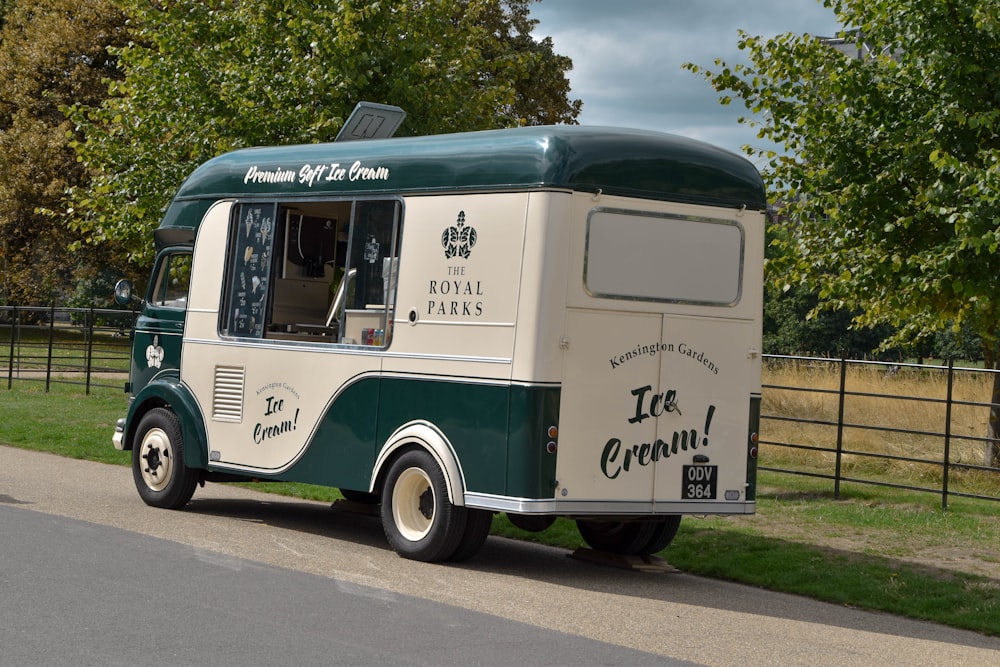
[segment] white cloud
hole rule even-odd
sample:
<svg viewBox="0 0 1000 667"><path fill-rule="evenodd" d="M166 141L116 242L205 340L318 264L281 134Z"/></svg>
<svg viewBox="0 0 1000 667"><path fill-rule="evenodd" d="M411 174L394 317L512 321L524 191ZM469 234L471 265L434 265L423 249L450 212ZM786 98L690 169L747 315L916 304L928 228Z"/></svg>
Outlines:
<svg viewBox="0 0 1000 667"><path fill-rule="evenodd" d="M833 35L838 29L833 13L816 0L542 0L532 7L532 16L540 21L535 35L552 37L556 52L571 57L575 66L569 74L573 97L584 100L581 124L625 126L671 132L701 139L736 152L745 143L757 144L754 129L738 124L737 118L747 112L737 103L724 108L718 101L719 95L700 77L680 68L686 61L711 68L716 57L731 63L745 60L737 47L738 31L769 36L785 32Z"/></svg>

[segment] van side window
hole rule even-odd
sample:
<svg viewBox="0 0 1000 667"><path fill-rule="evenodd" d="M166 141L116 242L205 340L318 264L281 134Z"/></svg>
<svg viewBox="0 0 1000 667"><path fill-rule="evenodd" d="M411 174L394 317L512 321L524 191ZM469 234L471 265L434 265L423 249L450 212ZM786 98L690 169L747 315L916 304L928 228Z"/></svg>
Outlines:
<svg viewBox="0 0 1000 667"><path fill-rule="evenodd" d="M347 257L347 266L352 284L348 283L343 316L345 342L352 342L365 345L381 345L388 340L393 311L398 263L398 205L392 201L358 202Z"/></svg>
<svg viewBox="0 0 1000 667"><path fill-rule="evenodd" d="M246 203L236 206L230 235L221 327L223 334L240 337L352 345L388 345L395 293L402 205L395 199Z"/></svg>
<svg viewBox="0 0 1000 667"><path fill-rule="evenodd" d="M186 307L191 275L192 256L189 250L164 255L160 260L150 301L152 305L162 307L184 309Z"/></svg>

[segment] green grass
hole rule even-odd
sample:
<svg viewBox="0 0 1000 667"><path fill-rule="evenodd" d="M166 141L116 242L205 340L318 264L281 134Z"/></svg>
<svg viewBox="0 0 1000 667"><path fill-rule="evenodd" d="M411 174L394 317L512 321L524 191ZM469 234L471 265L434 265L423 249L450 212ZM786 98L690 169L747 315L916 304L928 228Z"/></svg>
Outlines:
<svg viewBox="0 0 1000 667"><path fill-rule="evenodd" d="M902 563L895 559L821 547L812 544L768 537L746 529L722 529L709 525L693 525L689 523L669 550L670 562L681 569L695 574L732 580L768 589L802 595L833 603L903 615L995 635L1000 633L1000 582L983 577L959 572L934 571Z"/></svg>
<svg viewBox="0 0 1000 667"><path fill-rule="evenodd" d="M12 342L12 331L9 324L0 324L0 369L7 369L11 356L11 345L13 341L14 367L16 371L39 371L48 368L50 354L49 345L50 332L52 340L51 356L53 369L63 372L85 372L88 350L91 357L92 370L104 372L129 372L130 344L127 336L118 335L114 327L95 330L93 339L89 344L82 328L60 323L50 331L47 325L23 325L18 330L17 335Z"/></svg>
<svg viewBox="0 0 1000 667"><path fill-rule="evenodd" d="M945 568L934 562L935 554L959 554L974 561L996 564L1000 558L1000 504L958 498L950 500L948 512L942 511L935 495L858 485L844 484L840 499L832 498L832 482L772 473L761 474L757 515L745 517L686 517L676 540L663 554L670 564L689 573L730 580L849 606L882 611L1000 636L1000 580L957 567ZM16 382L12 391L0 387L0 444L56 453L64 456L127 465L130 454L114 450L110 441L116 419L124 414L127 402L121 390L97 389L85 396L79 386L54 385L47 395L41 383ZM583 545L573 522L562 519L544 533L526 533L511 525L504 515L496 516L492 533L572 549ZM263 491L328 502L341 498L337 490L305 484L263 483L253 487Z"/></svg>
<svg viewBox="0 0 1000 667"><path fill-rule="evenodd" d="M124 465L130 462L130 453L115 450L111 443L116 420L125 414L127 403L124 392L120 389L99 388L86 395L81 386L52 383L49 392L45 393L45 382L14 381L12 390L6 390L6 380L0 389L0 443L26 449L56 453L62 456Z"/></svg>
<svg viewBox="0 0 1000 667"><path fill-rule="evenodd" d="M860 489L835 501L829 493L815 490L813 480L807 480L799 490L770 492L758 498L758 514L753 517L686 517L674 542L660 554L672 565L685 572L809 597L832 603L907 616L992 635L1000 635L1000 580L977 574L908 561L930 548L960 549L986 563L997 563L996 545L1000 543L1000 506L979 501L957 501L947 513L935 505L933 497L887 489ZM573 549L583 544L572 522L561 518L544 534L525 533L500 516L494 518L493 533ZM781 481L778 476L762 476L766 484ZM851 548L836 548L829 545L852 542Z"/></svg>
<svg viewBox="0 0 1000 667"><path fill-rule="evenodd" d="M786 538L758 526L761 522L714 518L686 520L676 541L664 554L674 566L691 573L732 580L772 590L798 594L833 603L888 612L996 635L1000 634L1000 580L933 564L933 558L914 559L929 549L969 545L963 552L984 555L993 551L1000 527L995 508L978 507L965 511L944 512L933 506L913 507L895 502L871 508L865 501L813 497L802 501L803 507L794 512L795 530ZM788 513L784 501L763 498L758 505L761 515Z"/></svg>

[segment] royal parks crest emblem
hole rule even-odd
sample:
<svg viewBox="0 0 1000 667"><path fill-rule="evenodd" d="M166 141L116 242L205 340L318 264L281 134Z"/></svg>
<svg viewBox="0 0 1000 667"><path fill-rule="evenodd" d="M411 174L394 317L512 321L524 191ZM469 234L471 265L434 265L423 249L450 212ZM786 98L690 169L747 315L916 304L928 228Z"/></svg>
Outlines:
<svg viewBox="0 0 1000 667"><path fill-rule="evenodd" d="M470 256L472 247L477 243L477 233L475 228L466 225L464 210L460 211L455 225L446 228L441 237L441 243L445 250L445 259L451 259L455 257L466 259Z"/></svg>

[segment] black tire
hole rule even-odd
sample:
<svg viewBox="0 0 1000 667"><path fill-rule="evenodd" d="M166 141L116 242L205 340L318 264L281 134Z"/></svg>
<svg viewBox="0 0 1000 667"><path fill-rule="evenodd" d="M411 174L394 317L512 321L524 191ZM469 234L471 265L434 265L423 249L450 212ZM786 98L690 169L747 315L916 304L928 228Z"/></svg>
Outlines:
<svg viewBox="0 0 1000 667"><path fill-rule="evenodd" d="M184 459L183 438L178 419L172 411L164 408L155 408L144 415L140 421L132 445L132 465L134 482L142 500L150 506L168 509L178 509L188 503L194 492L198 479L197 472L186 467Z"/></svg>
<svg viewBox="0 0 1000 667"><path fill-rule="evenodd" d="M378 504L379 500L378 495L374 493L342 488L339 490L344 499L353 502L373 505Z"/></svg>
<svg viewBox="0 0 1000 667"><path fill-rule="evenodd" d="M654 523L647 521L603 521L579 519L576 523L581 536L590 547L596 550L623 555L637 555L651 542L654 531Z"/></svg>
<svg viewBox="0 0 1000 667"><path fill-rule="evenodd" d="M413 560L432 562L445 560L455 554L461 542L467 523L466 509L452 504L449 499L443 473L432 456L424 450L411 450L401 455L391 465L382 490L381 517L385 534L390 545L401 556Z"/></svg>
<svg viewBox="0 0 1000 667"><path fill-rule="evenodd" d="M466 560L477 554L484 544L490 532L493 516L491 511L478 509L466 508L466 523L463 535L456 550L447 560L454 562L458 562Z"/></svg>
<svg viewBox="0 0 1000 667"><path fill-rule="evenodd" d="M670 515L651 522L654 526L653 533L648 543L636 553L640 555L650 555L655 554L664 549L672 542L678 531L681 521L681 515Z"/></svg>

